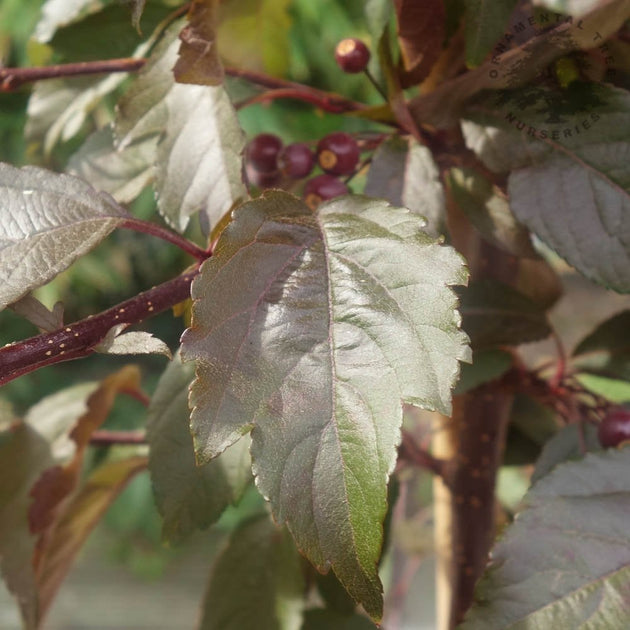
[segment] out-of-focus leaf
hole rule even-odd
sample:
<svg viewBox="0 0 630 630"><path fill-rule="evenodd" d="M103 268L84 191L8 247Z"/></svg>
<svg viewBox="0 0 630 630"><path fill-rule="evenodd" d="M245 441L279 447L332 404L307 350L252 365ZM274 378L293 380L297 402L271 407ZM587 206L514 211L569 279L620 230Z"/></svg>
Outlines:
<svg viewBox="0 0 630 630"><path fill-rule="evenodd" d="M46 530L50 527L77 485L83 462L84 453L92 434L106 419L117 395L122 390L138 390L140 383L140 372L136 366L127 366L107 377L84 399L79 398L74 403L76 422L69 436L74 441L74 452L72 457L67 463L47 469L34 485L31 491L33 502L29 509L29 523L31 532L41 534L34 562L37 568L43 548L48 544L49 534ZM43 416L43 408L41 404L32 409L26 420L32 423L36 417L38 424L51 421ZM59 409L50 410L56 414L69 414L71 410L65 405ZM55 398L49 396L46 409L50 409ZM85 407L79 416L76 411Z"/></svg>
<svg viewBox="0 0 630 630"><path fill-rule="evenodd" d="M44 399L30 409L24 422L14 421L0 436L0 565L7 586L17 599L26 625L33 628L36 619L37 593L32 557L35 546L35 538L29 530L28 513L31 502L30 493L32 487L43 472L53 466L66 464L74 455L75 445L68 435L86 409L86 400L97 387L97 383L88 383L66 389ZM11 413L2 418L9 423Z"/></svg>
<svg viewBox="0 0 630 630"><path fill-rule="evenodd" d="M552 61L574 50L592 48L599 41L604 41L619 29L630 16L630 8L626 0L614 0L600 4L580 21L565 22L556 27L497 57L489 60L477 68L443 83L433 91L414 97L409 104L409 111L419 123L433 125L440 128L447 128L455 125L461 116L463 107L467 101L483 90L500 90L525 85L540 74Z"/></svg>
<svg viewBox="0 0 630 630"><path fill-rule="evenodd" d="M349 594L332 571L322 574L313 569L314 577L318 591L325 603L326 607L344 615L352 615L356 609L356 603Z"/></svg>
<svg viewBox="0 0 630 630"><path fill-rule="evenodd" d="M468 287L458 290L461 300L460 308L463 318L463 328L469 336L473 347L478 348L507 344L512 345L540 340L552 333L544 311L524 295L507 285L490 279L471 282Z"/></svg>
<svg viewBox="0 0 630 630"><path fill-rule="evenodd" d="M130 20L129 8L118 2L114 2L95 13L91 13L82 19L57 29L49 44L64 62L75 62L128 57L140 44L142 39ZM142 24L147 33L152 33L158 25L163 20L172 12L172 8L153 1L145 7L142 18Z"/></svg>
<svg viewBox="0 0 630 630"><path fill-rule="evenodd" d="M627 473L630 462L630 448L588 454L582 461L563 464L538 481L527 494L517 519L504 533L500 542L492 549L490 566L476 587L475 602L461 626L461 630L523 628L583 627L602 628L625 628L628 617L628 594L630 587L630 537L628 527L628 514L630 510L630 479Z"/></svg>
<svg viewBox="0 0 630 630"><path fill-rule="evenodd" d="M43 620L59 588L87 537L101 519L107 509L132 478L138 473L146 469L147 457L137 456L109 462L96 469L87 479L85 483L69 502L47 538L47 543L40 556L36 571L38 595L38 621Z"/></svg>
<svg viewBox="0 0 630 630"><path fill-rule="evenodd" d="M180 24L176 23L156 48L149 61L119 105L116 132L121 149L132 142L163 134L158 145L155 184L160 212L171 225L183 231L193 213L202 212L210 229L238 200L247 196L241 177L244 136L228 96L222 87L175 84L171 69L177 58L178 41L176 37Z"/></svg>
<svg viewBox="0 0 630 630"><path fill-rule="evenodd" d="M301 630L375 630L376 626L367 618L357 613L346 615L327 609L312 609L305 612L304 617L304 623Z"/></svg>
<svg viewBox="0 0 630 630"><path fill-rule="evenodd" d="M576 378L586 389L605 398L610 401L617 404L626 404L630 403L630 381L616 379L589 373L578 373Z"/></svg>
<svg viewBox="0 0 630 630"><path fill-rule="evenodd" d="M67 171L87 181L97 189L106 191L121 203L132 202L153 179L153 170L157 149L157 136L133 143L122 148L114 146L114 140L112 128L108 126L93 133L71 158L67 167Z"/></svg>
<svg viewBox="0 0 630 630"><path fill-rule="evenodd" d="M366 0L365 5L365 13L366 19L370 33L374 42L379 42L382 36L393 15L393 5L391 0Z"/></svg>
<svg viewBox="0 0 630 630"><path fill-rule="evenodd" d="M404 176L409 150L409 144L407 140L395 135L379 145L374 153L367 176L364 191L366 195L385 199L393 205L403 205L402 196L404 184Z"/></svg>
<svg viewBox="0 0 630 630"><path fill-rule="evenodd" d="M364 194L385 199L394 205L402 205L425 217L429 223L424 230L435 236L443 231L444 205L444 195L438 170L430 151L413 140L406 140L395 136L381 144L374 154L368 173Z"/></svg>
<svg viewBox="0 0 630 630"><path fill-rule="evenodd" d="M573 352L574 361L576 359L579 367L621 379L630 380L630 310L624 310L599 325L583 339L579 342Z"/></svg>
<svg viewBox="0 0 630 630"><path fill-rule="evenodd" d="M552 10L572 16L575 19L595 9L598 5L602 4L601 0L536 0L535 4L545 7Z"/></svg>
<svg viewBox="0 0 630 630"><path fill-rule="evenodd" d="M299 630L302 622L302 611L305 586L301 569L300 557L288 533L277 528L266 514L241 524L231 537L228 545L215 562L203 604L202 619L198 630L241 630L254 627L258 630Z"/></svg>
<svg viewBox="0 0 630 630"><path fill-rule="evenodd" d="M31 294L28 294L10 306L11 310L25 318L36 326L42 331L47 332L51 332L60 328L63 326L63 316L64 308L61 302L56 303L51 311Z"/></svg>
<svg viewBox="0 0 630 630"><path fill-rule="evenodd" d="M173 542L179 541L198 528L205 528L217 520L227 506L239 500L251 479L251 459L249 453L249 438L241 440L209 463L200 466L196 466L192 438L189 427L188 388L194 376L194 365L182 364L178 354L163 374L153 396L148 412L148 440L150 448L149 467L157 506L164 519L163 531L164 537Z"/></svg>
<svg viewBox="0 0 630 630"><path fill-rule="evenodd" d="M558 274L546 260L539 256L535 258L520 258L519 260L517 276L514 285L517 290L528 297L541 308L548 311L558 300L563 295L563 287L562 282Z"/></svg>
<svg viewBox="0 0 630 630"><path fill-rule="evenodd" d="M564 427L546 443L537 462L531 478L531 484L535 483L550 472L559 464L572 460L581 459L585 454L582 450L582 443L588 451L594 451L601 450L601 446L598 440L596 427L589 423L585 423L581 426L574 424ZM580 431L583 436L583 443L580 436Z"/></svg>
<svg viewBox="0 0 630 630"><path fill-rule="evenodd" d="M466 62L469 67L476 67L483 61L507 30L509 18L519 0L465 0L466 8Z"/></svg>
<svg viewBox="0 0 630 630"><path fill-rule="evenodd" d="M474 351L472 364L463 364L461 371L460 378L454 390L454 395L460 395L485 383L499 378L509 370L513 363L513 359L509 352L495 348L483 350Z"/></svg>
<svg viewBox="0 0 630 630"><path fill-rule="evenodd" d="M287 522L301 550L323 572L331 566L346 588L377 619L381 613L381 589L376 570L382 539L382 522L386 514L387 478L394 466L402 413L401 401L448 412L459 360L469 359L465 335L459 330L455 296L450 286L467 280L461 257L421 232L422 219L412 213L366 197L350 196L327 202L314 215L299 199L285 193L273 192L238 208L193 287L193 325L183 336L183 357L198 362L191 394L193 435L198 459L206 462L252 428L252 454L258 487L271 502L277 523Z"/></svg>
<svg viewBox="0 0 630 630"><path fill-rule="evenodd" d="M537 253L533 248L528 230L514 218L509 206L508 199L486 179L472 169L454 168L449 171L448 178L448 183L450 191L456 204L479 231L484 238L501 249L519 257L536 257Z"/></svg>
<svg viewBox="0 0 630 630"><path fill-rule="evenodd" d="M0 310L53 278L78 258L93 248L126 218L125 210L106 194L97 192L86 183L72 176L54 173L35 167L16 168L7 164L0 164L0 206L2 213L0 224Z"/></svg>
<svg viewBox="0 0 630 630"><path fill-rule="evenodd" d="M180 83L190 83L204 85L218 85L222 82L224 74L218 53L216 41L216 32L218 5L218 0L193 0L188 13L188 23L181 31L179 37L181 41L177 61L173 70L176 81Z"/></svg>
<svg viewBox="0 0 630 630"><path fill-rule="evenodd" d="M543 445L556 434L559 428L553 412L551 410L532 398L522 393L516 393L514 401L510 421L519 431L538 444Z"/></svg>
<svg viewBox="0 0 630 630"><path fill-rule="evenodd" d="M108 0L48 0L42 4L40 19L35 28L34 36L36 40L42 43L48 42L59 28L69 24L92 12L97 12L101 10Z"/></svg>
<svg viewBox="0 0 630 630"><path fill-rule="evenodd" d="M96 351L101 353L122 355L131 354L162 354L170 359L172 355L167 344L158 338L147 332L139 331L123 333L122 331L128 326L125 325L117 326L110 330L102 342L95 347Z"/></svg>
<svg viewBox="0 0 630 630"><path fill-rule="evenodd" d="M132 12L131 22L134 28L140 33L140 21L146 4L146 0L126 0L127 4L131 4L131 14Z"/></svg>
<svg viewBox="0 0 630 630"><path fill-rule="evenodd" d="M465 122L463 127L467 143L492 170L511 171L508 188L511 208L518 219L584 275L599 283L621 292L630 292L630 158L630 94L617 88L580 83L569 86L581 92L565 102L572 110L564 111L564 101L541 108L539 98L556 92L536 90L532 95L533 101L520 102L519 98L527 95L525 90L507 94L500 100L494 97L475 106L474 121Z"/></svg>
<svg viewBox="0 0 630 630"><path fill-rule="evenodd" d="M290 50L289 45L289 30L291 23L289 12L290 0L231 0L227 2L222 2L220 12L220 26L218 30L218 49L230 65L266 72L278 76L285 76L288 68ZM273 37L268 36L273 32Z"/></svg>
<svg viewBox="0 0 630 630"><path fill-rule="evenodd" d="M411 141L404 174L404 183L402 195L402 201L403 205L420 214L428 220L425 230L433 236L437 236L445 231L445 205L444 192L438 168L429 149L420 145L416 141Z"/></svg>
<svg viewBox="0 0 630 630"><path fill-rule="evenodd" d="M401 77L401 83L404 87L420 83L429 73L440 54L445 36L445 24L446 14L443 0L426 0L420 3L413 0L394 0L398 27L398 35L405 72Z"/></svg>

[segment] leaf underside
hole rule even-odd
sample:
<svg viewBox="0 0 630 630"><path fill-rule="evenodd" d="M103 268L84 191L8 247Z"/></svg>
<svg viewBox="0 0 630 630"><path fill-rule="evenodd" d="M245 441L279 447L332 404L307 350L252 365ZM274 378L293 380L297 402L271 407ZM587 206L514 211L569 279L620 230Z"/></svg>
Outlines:
<svg viewBox="0 0 630 630"><path fill-rule="evenodd" d="M88 184L72 176L56 174L36 167L16 168L7 164L0 164L0 209L2 216L0 223L0 310L20 298L33 289L46 283L95 246L123 221L127 215L108 195L96 191Z"/></svg>
<svg viewBox="0 0 630 630"><path fill-rule="evenodd" d="M287 523L300 549L322 572L332 568L349 592L377 619L381 613L381 588L376 569L382 540L381 524L386 511L386 484L395 462L403 402L449 413L450 391L458 373L458 360L469 358L465 335L460 331L455 296L449 285L465 282L467 276L460 257L422 232L423 220L406 210L364 197L345 197L322 205L315 216L303 203L287 193L272 192L239 208L193 286L193 324L182 340L184 360L197 360L196 378L191 391L191 421L197 457L205 462L252 429L253 468L260 491L270 500L276 521Z"/></svg>

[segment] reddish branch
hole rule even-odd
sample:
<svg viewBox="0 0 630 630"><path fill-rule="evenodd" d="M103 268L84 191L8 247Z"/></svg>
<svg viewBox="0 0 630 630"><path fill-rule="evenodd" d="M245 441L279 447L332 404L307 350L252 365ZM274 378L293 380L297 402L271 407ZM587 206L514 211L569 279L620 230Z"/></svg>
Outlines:
<svg viewBox="0 0 630 630"><path fill-rule="evenodd" d="M90 439L90 443L93 445L105 446L116 445L137 445L146 444L146 434L143 430L135 431L118 431L100 430L93 433Z"/></svg>
<svg viewBox="0 0 630 630"><path fill-rule="evenodd" d="M280 98L289 98L310 103L326 111L333 113L343 113L365 109L366 105L345 98L341 96L320 90L301 84L273 77L262 73L230 67L225 67L225 73L229 76L240 78L272 91L257 95L250 102L267 101ZM114 59L25 68L0 68L0 91L12 91L26 83L42 80L66 77L117 72L132 72L140 70L146 64L146 59L128 58Z"/></svg>
<svg viewBox="0 0 630 630"><path fill-rule="evenodd" d="M146 59L128 58L115 59L72 63L39 67L17 68L0 68L0 91L8 92L16 89L26 83L49 79L74 76L111 73L116 72L131 72L139 70L146 63Z"/></svg>
<svg viewBox="0 0 630 630"><path fill-rule="evenodd" d="M133 324L138 323L183 301L190 297L190 287L197 270L181 275L98 314L69 325L59 330L44 334L0 348L0 386L22 375L56 363L90 355L113 327L120 324Z"/></svg>

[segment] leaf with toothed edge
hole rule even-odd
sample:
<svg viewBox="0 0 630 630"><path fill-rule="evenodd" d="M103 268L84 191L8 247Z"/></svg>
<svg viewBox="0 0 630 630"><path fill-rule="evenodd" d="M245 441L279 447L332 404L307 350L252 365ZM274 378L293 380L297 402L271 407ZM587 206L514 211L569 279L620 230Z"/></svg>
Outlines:
<svg viewBox="0 0 630 630"><path fill-rule="evenodd" d="M0 310L21 298L33 289L46 283L68 267L78 258L89 251L127 218L126 211L107 194L98 192L85 182L72 176L56 174L41 168L27 167L19 169L7 164L0 163L0 209L3 215L0 224Z"/></svg>
<svg viewBox="0 0 630 630"><path fill-rule="evenodd" d="M357 196L343 197L323 204L315 215L294 196L276 191L241 206L220 238L213 257L205 262L193 286L193 323L181 339L184 361L196 360L196 379L191 390L191 423L198 460L208 461L252 429L253 468L260 491L270 500L276 522L286 522L302 552L323 572L331 567L352 596L377 620L382 612L381 585L376 571L382 543L382 522L386 512L387 480L394 466L402 419L402 401L448 413L459 360L470 360L466 335L460 330L456 296L449 286L466 282L467 276L461 256L422 232L423 219L405 209L392 207L383 201Z"/></svg>

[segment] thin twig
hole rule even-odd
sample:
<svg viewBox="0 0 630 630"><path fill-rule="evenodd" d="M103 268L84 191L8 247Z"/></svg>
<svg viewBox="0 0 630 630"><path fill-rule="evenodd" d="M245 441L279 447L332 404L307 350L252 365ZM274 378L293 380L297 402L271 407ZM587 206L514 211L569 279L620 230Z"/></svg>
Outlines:
<svg viewBox="0 0 630 630"><path fill-rule="evenodd" d="M90 444L93 445L103 446L118 445L141 445L147 443L146 434L144 430L132 431L120 431L100 430L93 433L90 439Z"/></svg>
<svg viewBox="0 0 630 630"><path fill-rule="evenodd" d="M401 443L399 447L399 458L413 465L429 471L439 476L443 476L444 472L445 461L436 458L418 445L412 435L408 432L403 430Z"/></svg>
<svg viewBox="0 0 630 630"><path fill-rule="evenodd" d="M141 58L119 58L115 59L72 63L38 67L16 68L0 68L0 91L5 92L13 91L26 83L42 80L74 76L122 72L132 72L137 71L145 65L146 60Z"/></svg>
<svg viewBox="0 0 630 630"><path fill-rule="evenodd" d="M132 217L124 221L120 226L121 227L148 234L159 238L175 245L198 260L205 260L208 256L209 252L201 248L197 245L173 231L151 222L145 221Z"/></svg>
<svg viewBox="0 0 630 630"><path fill-rule="evenodd" d="M362 110L368 108L365 104L354 101L330 92L319 90L303 84L274 77L269 75L240 68L225 67L226 75L236 78L240 78L256 85L266 88L271 91L259 94L240 103L239 108L256 102L267 101L282 98L289 98L311 103L332 113L343 113Z"/></svg>

